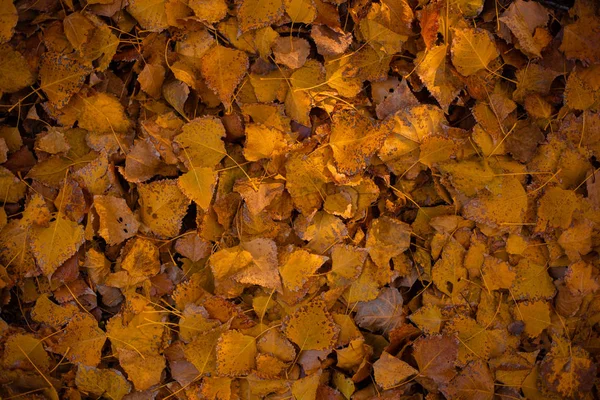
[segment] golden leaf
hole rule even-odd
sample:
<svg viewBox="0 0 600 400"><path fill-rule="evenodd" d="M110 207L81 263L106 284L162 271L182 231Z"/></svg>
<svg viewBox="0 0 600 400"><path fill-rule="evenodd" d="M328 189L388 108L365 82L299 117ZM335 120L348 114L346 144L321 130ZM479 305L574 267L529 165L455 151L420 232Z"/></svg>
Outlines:
<svg viewBox="0 0 600 400"><path fill-rule="evenodd" d="M2 361L2 365L7 369L18 369L30 371L40 370L43 371L48 371L50 364L50 360L48 355L44 349L42 342L30 334L22 334L18 333L11 335L6 339Z"/></svg>
<svg viewBox="0 0 600 400"><path fill-rule="evenodd" d="M200 62L200 68L202 75L205 79L208 87L214 91L227 109L231 107L231 101L235 90L247 71L249 63L248 56L244 52L217 45L207 51L202 58Z"/></svg>
<svg viewBox="0 0 600 400"><path fill-rule="evenodd" d="M426 333L431 334L435 334L439 333L443 320L442 312L439 307L434 305L428 304L420 308L409 316L410 320L418 326L422 330Z"/></svg>
<svg viewBox="0 0 600 400"><path fill-rule="evenodd" d="M322 372L319 370L318 372L295 381L294 382L291 389L292 395L295 400L300 400L305 399L305 400L317 398L317 390L320 383Z"/></svg>
<svg viewBox="0 0 600 400"><path fill-rule="evenodd" d="M0 44L0 59L2 60L0 63L0 92L15 92L30 85L35 81L35 77L22 54L15 50L11 46L4 44Z"/></svg>
<svg viewBox="0 0 600 400"><path fill-rule="evenodd" d="M139 223L128 206L124 199L111 196L94 196L94 207L99 216L100 222L99 233L106 241L109 245L118 244L134 236L137 232L139 228Z"/></svg>
<svg viewBox="0 0 600 400"><path fill-rule="evenodd" d="M209 23L215 23L223 19L227 14L227 3L223 0L212 1L210 0L190 0L189 6L194 12L197 17L201 20L205 21Z"/></svg>
<svg viewBox="0 0 600 400"><path fill-rule="evenodd" d="M373 365L375 380L379 386L380 386L385 390L394 387L409 378L419 373L418 371L405 362L393 356L386 352L383 352L381 356Z"/></svg>
<svg viewBox="0 0 600 400"><path fill-rule="evenodd" d="M75 383L80 391L91 393L97 396L101 396L108 399L120 400L131 391L131 386L121 372L113 369L102 369L81 365L79 365L77 371L75 378Z"/></svg>
<svg viewBox="0 0 600 400"><path fill-rule="evenodd" d="M536 337L542 333L542 331L550 326L552 322L550 312L550 308L547 302L543 301L533 301L535 302L523 303L518 303L515 307L515 318L524 322L525 326L524 332L530 337L532 338Z"/></svg>
<svg viewBox="0 0 600 400"><path fill-rule="evenodd" d="M469 76L474 74L483 69L487 69L490 62L496 59L499 55L491 36L487 31L480 29L473 29L469 28L465 29L455 29L451 49L452 57L452 61L457 70L464 76Z"/></svg>
<svg viewBox="0 0 600 400"><path fill-rule="evenodd" d="M83 98L83 107L78 118L80 128L101 133L123 133L127 132L131 125L129 120L126 115L123 107L116 97L104 93L99 92L88 98Z"/></svg>
<svg viewBox="0 0 600 400"><path fill-rule="evenodd" d="M284 318L283 325L284 334L293 342L300 347L301 351L306 350L321 350L330 349L335 343L339 334L339 327L334 323L332 318L325 308L325 304L320 300L314 300L304 306L300 306L293 312Z"/></svg>
<svg viewBox="0 0 600 400"><path fill-rule="evenodd" d="M12 38L14 29L18 21L18 14L12 0L2 0L0 3L0 44L8 41Z"/></svg>
<svg viewBox="0 0 600 400"><path fill-rule="evenodd" d="M398 220L385 216L374 220L373 221L367 235L366 247L372 259L379 267L384 268L389 265L389 260L405 251L409 247L410 241L410 227L406 224Z"/></svg>
<svg viewBox="0 0 600 400"><path fill-rule="evenodd" d="M175 180L162 180L146 184L139 184L138 191L140 196L139 201L141 209L141 222L153 233L161 238L170 238L175 236L180 232L182 220L186 213L190 201L179 189Z"/></svg>
<svg viewBox="0 0 600 400"><path fill-rule="evenodd" d="M194 168L189 171L178 178L178 186L181 190L189 199L194 201L200 207L205 210L207 210L211 204L218 174L210 168Z"/></svg>
<svg viewBox="0 0 600 400"><path fill-rule="evenodd" d="M226 154L224 143L221 139L225 136L225 130L220 120L216 118L206 117L201 117L193 120L183 126L182 133L174 139L181 146L183 150L179 156L189 169L206 167L213 168L217 163L221 161Z"/></svg>
<svg viewBox="0 0 600 400"><path fill-rule="evenodd" d="M349 285L359 277L362 271L363 266L367 257L367 253L366 249L358 248L353 246L338 244L332 248L331 259L332 257L332 268L327 277L328 281L332 287L338 286L343 287Z"/></svg>
<svg viewBox="0 0 600 400"><path fill-rule="evenodd" d="M92 70L91 65L78 57L74 55L67 55L51 52L46 52L42 58L40 70L40 85L50 102L59 109L65 107L73 95L79 91L87 76Z"/></svg>
<svg viewBox="0 0 600 400"><path fill-rule="evenodd" d="M122 259L119 266L124 270L128 272L129 276L135 279L147 279L157 274L160 270L159 248L151 241L141 237L137 237L128 242L122 250Z"/></svg>
<svg viewBox="0 0 600 400"><path fill-rule="evenodd" d="M596 364L590 359L587 351L577 346L572 346L562 337L553 338L552 349L541 362L540 369L540 374L543 378L544 385L553 392L566 397L575 397L582 393L588 392L592 389L594 380L597 370Z"/></svg>
<svg viewBox="0 0 600 400"><path fill-rule="evenodd" d="M544 265L540 265L530 260L524 258L519 261L515 268L517 275L513 283L511 290L516 299L550 299L555 295L556 289L551 278L548 274L547 269Z"/></svg>
<svg viewBox="0 0 600 400"><path fill-rule="evenodd" d="M83 227L59 214L54 221L50 222L49 226L45 228L41 227L36 227L32 230L30 242L31 250L36 260L39 267L45 276L50 276L68 259L74 254L85 241Z"/></svg>
<svg viewBox="0 0 600 400"><path fill-rule="evenodd" d="M369 163L371 158L379 149L390 132L388 125L384 124L378 125L367 117L358 113L352 112L342 112L334 115L329 144L333 151L334 158L340 172L352 175L357 173L364 169Z"/></svg>
<svg viewBox="0 0 600 400"><path fill-rule="evenodd" d="M244 148L244 157L249 161L257 161L264 158L271 158L276 155L281 154L287 149L287 139L285 134L278 129L266 126L259 123L247 124L245 129L246 133L246 142Z"/></svg>
<svg viewBox="0 0 600 400"><path fill-rule="evenodd" d="M329 257L309 253L307 250L299 249L292 252L280 267L280 272L283 284L288 290L295 291L301 290L303 286L320 267Z"/></svg>
<svg viewBox="0 0 600 400"><path fill-rule="evenodd" d="M47 324L57 329L69 322L79 310L77 306L69 303L62 305L58 305L50 300L47 294L43 294L38 298L34 307L31 312L31 316L34 321Z"/></svg>
<svg viewBox="0 0 600 400"><path fill-rule="evenodd" d="M15 203L24 197L26 189L25 184L14 175L7 169L3 167L0 167L0 193L3 193L6 202Z"/></svg>
<svg viewBox="0 0 600 400"><path fill-rule="evenodd" d="M487 255L484 260L482 271L482 278L486 287L490 290L509 289L515 280L516 274L512 269L508 263L496 258Z"/></svg>
<svg viewBox="0 0 600 400"><path fill-rule="evenodd" d="M49 347L52 352L61 354L72 362L81 365L95 367L100 363L102 350L107 335L98 327L96 319L87 313L80 313L71 318L64 331L52 339L53 343Z"/></svg>
<svg viewBox="0 0 600 400"><path fill-rule="evenodd" d="M160 32L169 27L168 24L166 10L166 0L132 0L127 7L127 11L137 20L144 29L153 32Z"/></svg>
<svg viewBox="0 0 600 400"><path fill-rule="evenodd" d="M238 15L240 22L240 27L243 32L250 30L267 26L274 22L282 16L284 11L284 5L282 0L244 0L241 4L238 11Z"/></svg>
<svg viewBox="0 0 600 400"><path fill-rule="evenodd" d="M446 59L448 48L446 44L434 47L419 55L416 61L416 72L443 109L448 110L449 106L458 95L463 86L461 82L449 65Z"/></svg>
<svg viewBox="0 0 600 400"><path fill-rule="evenodd" d="M238 331L232 330L223 333L219 339L216 348L217 372L222 375L231 376L242 376L248 374L251 370L255 368L255 359L257 351L255 337L244 335Z"/></svg>

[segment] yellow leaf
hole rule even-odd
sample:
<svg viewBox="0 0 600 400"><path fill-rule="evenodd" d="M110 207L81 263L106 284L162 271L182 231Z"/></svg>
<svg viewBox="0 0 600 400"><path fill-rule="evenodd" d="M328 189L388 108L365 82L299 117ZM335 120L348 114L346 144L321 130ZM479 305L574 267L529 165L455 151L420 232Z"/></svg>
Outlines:
<svg viewBox="0 0 600 400"><path fill-rule="evenodd" d="M30 334L13 334L7 338L4 347L3 366L7 369L18 369L28 371L34 371L37 369L43 371L48 371L50 364L50 360L48 355L44 349L42 342Z"/></svg>
<svg viewBox="0 0 600 400"><path fill-rule="evenodd" d="M496 184L489 185L488 188L491 193L487 195L481 195L472 200L465 206L464 217L475 221L498 227L513 227L523 222L528 206L527 195L522 185L516 177L504 177L498 180Z"/></svg>
<svg viewBox="0 0 600 400"><path fill-rule="evenodd" d="M98 365L101 361L102 349L107 336L98 326L98 322L89 313L79 313L73 317L63 331L58 335L52 338L53 344L49 346L51 351L62 355L72 362L82 365L94 367Z"/></svg>
<svg viewBox="0 0 600 400"><path fill-rule="evenodd" d="M198 336L184 348L184 352L187 360L195 366L201 376L209 374L213 374L216 370L216 345L222 333L227 327L223 328L217 328L211 331L209 331Z"/></svg>
<svg viewBox="0 0 600 400"><path fill-rule="evenodd" d="M31 71L23 55L8 45L0 45L0 92L5 92L9 93L17 91L32 84L35 80L35 76Z"/></svg>
<svg viewBox="0 0 600 400"><path fill-rule="evenodd" d="M350 284L359 277L368 254L365 249L347 245L338 244L332 248L332 270L328 273L327 278L332 287L340 286L343 287Z"/></svg>
<svg viewBox="0 0 600 400"><path fill-rule="evenodd" d="M576 296L584 296L597 291L600 287L594 275L594 268L589 264L581 260L570 265L565 276L564 280L569 292Z"/></svg>
<svg viewBox="0 0 600 400"><path fill-rule="evenodd" d="M515 280L516 274L507 262L501 260L487 255L484 260L482 271L482 276L484 281L484 285L490 290L509 289Z"/></svg>
<svg viewBox="0 0 600 400"><path fill-rule="evenodd" d="M189 343L199 336L219 326L220 322L214 319L211 319L208 313L204 307L193 304L188 304L185 308L179 322L179 336L184 342Z"/></svg>
<svg viewBox="0 0 600 400"><path fill-rule="evenodd" d="M540 335L544 329L548 328L552 323L551 319L550 308L547 302L543 301L535 301L533 302L516 304L514 312L515 318L524 322L525 326L524 332L530 337L534 338Z"/></svg>
<svg viewBox="0 0 600 400"><path fill-rule="evenodd" d="M262 58L266 60L271 53L271 49L275 41L279 36L279 34L269 26L256 30L254 44L259 53Z"/></svg>
<svg viewBox="0 0 600 400"><path fill-rule="evenodd" d="M587 351L577 346L573 346L566 340L560 337L553 337L552 350L545 356L540 365L541 380L546 388L566 398L574 398L579 396L584 393L588 393L592 390L594 379L597 369L596 363L591 360Z"/></svg>
<svg viewBox="0 0 600 400"><path fill-rule="evenodd" d="M293 382L291 390L293 398L296 400L309 400L317 398L317 390L320 383L322 372L323 371L319 370L313 374L297 380Z"/></svg>
<svg viewBox="0 0 600 400"><path fill-rule="evenodd" d="M11 203L15 203L24 197L27 188L25 184L14 175L13 175L11 171L3 167L0 167L0 193L2 193L4 201Z"/></svg>
<svg viewBox="0 0 600 400"><path fill-rule="evenodd" d="M417 325L420 329L426 333L431 334L435 334L439 333L443 320L442 313L440 308L434 305L430 304L426 304L413 313L409 316L410 320Z"/></svg>
<svg viewBox="0 0 600 400"><path fill-rule="evenodd" d="M223 377L205 377L202 381L201 390L202 398L205 399L210 400L231 399L232 385L233 380L231 378Z"/></svg>
<svg viewBox="0 0 600 400"><path fill-rule="evenodd" d="M269 289L273 289L282 292L282 288L281 279L278 272L277 247L276 243L272 240L264 238L258 238L250 241L241 243L241 247L252 255L253 263L247 268L238 273L236 277L237 281L244 284L258 285Z"/></svg>
<svg viewBox="0 0 600 400"><path fill-rule="evenodd" d="M522 258L515 268L517 275L513 283L511 290L514 296L518 300L541 299L550 299L554 297L556 289L551 278L548 274L546 266L538 264L528 259Z"/></svg>
<svg viewBox="0 0 600 400"><path fill-rule="evenodd" d="M299 217L296 221L296 229L300 238L308 242L306 249L318 254L323 254L328 252L332 245L342 242L348 234L346 226L341 219L325 212L319 211L310 220Z"/></svg>
<svg viewBox="0 0 600 400"><path fill-rule="evenodd" d="M232 330L223 333L219 339L216 349L217 371L219 374L229 376L241 376L246 375L255 368L255 359L257 351L255 337L244 335L238 331Z"/></svg>
<svg viewBox="0 0 600 400"><path fill-rule="evenodd" d="M121 372L113 369L102 369L80 365L77 370L75 378L75 383L79 390L109 399L114 400L120 400L131 391L131 386Z"/></svg>
<svg viewBox="0 0 600 400"><path fill-rule="evenodd" d="M219 119L210 117L201 117L193 120L183 126L182 133L174 139L183 149L179 156L189 169L206 167L213 168L226 154L225 147L222 138L225 137L225 130L222 123Z"/></svg>
<svg viewBox="0 0 600 400"><path fill-rule="evenodd" d="M238 10L238 18L240 22L241 31L245 32L249 30L267 26L273 23L283 15L284 7L283 0L244 0Z"/></svg>
<svg viewBox="0 0 600 400"><path fill-rule="evenodd" d="M326 309L324 301L318 300L314 300L304 306L298 307L295 311L285 317L283 321L283 330L286 336L293 342L300 347L301 351L306 350L323 350L330 349L335 343L339 334L339 328L333 321L332 317Z"/></svg>
<svg viewBox="0 0 600 400"><path fill-rule="evenodd" d="M128 272L129 276L137 280L145 280L157 274L160 270L161 265L159 255L159 248L151 241L141 237L137 237L128 242L124 247L122 251L122 260L119 267Z"/></svg>
<svg viewBox="0 0 600 400"><path fill-rule="evenodd" d="M427 88L436 99L440 105L444 110L448 110L448 108L452 102L459 94L463 86L456 73L452 70L447 62L447 45L440 45L432 48L424 53L420 53L415 61L417 73Z"/></svg>
<svg viewBox="0 0 600 400"><path fill-rule="evenodd" d="M134 236L137 232L139 228L139 223L130 209L124 199L111 196L94 196L94 207L99 216L100 222L99 233L106 241L110 245L118 244Z"/></svg>
<svg viewBox="0 0 600 400"><path fill-rule="evenodd" d="M121 349L132 350L137 354L148 355L159 354L162 344L162 338L166 330L165 325L161 323L167 316L163 313L157 312L155 308L147 304L147 300L135 296L128 299L127 304L123 307L127 312L117 314L110 319L106 324L106 328L107 336L111 342L113 348L117 351Z"/></svg>
<svg viewBox="0 0 600 400"><path fill-rule="evenodd" d="M8 41L12 38L15 27L18 21L18 14L12 0L0 0L0 44L4 43Z"/></svg>
<svg viewBox="0 0 600 400"><path fill-rule="evenodd" d="M284 286L291 291L297 291L301 290L303 286L321 266L328 258L328 257L312 254L303 249L299 249L291 253L283 265L280 266L280 272Z"/></svg>
<svg viewBox="0 0 600 400"><path fill-rule="evenodd" d="M62 305L57 305L49 299L47 294L43 294L38 298L34 307L31 312L31 317L34 321L44 323L58 329L69 321L79 310L77 306L69 303Z"/></svg>
<svg viewBox="0 0 600 400"><path fill-rule="evenodd" d="M0 231L0 259L4 265L10 266L14 274L18 276L36 276L41 273L37 268L34 257L29 245L31 230L29 225L20 220L9 220L7 225Z"/></svg>
<svg viewBox="0 0 600 400"><path fill-rule="evenodd" d="M206 211L209 207L212 200L218 174L210 168L194 168L189 171L178 178L178 186L181 190L189 199L194 201L200 207Z"/></svg>
<svg viewBox="0 0 600 400"><path fill-rule="evenodd" d="M573 213L579 208L579 200L575 192L570 190L565 190L558 187L551 187L546 190L539 202L538 213L538 218L536 228L536 232L543 232L549 228L558 228L567 229L571 225Z"/></svg>
<svg viewBox="0 0 600 400"><path fill-rule="evenodd" d="M78 117L79 127L90 131L94 131L100 133L123 133L127 132L131 125L129 120L126 115L123 107L116 97L102 92L98 92L87 98L83 98L83 107Z"/></svg>
<svg viewBox="0 0 600 400"><path fill-rule="evenodd" d="M337 362L336 366L340 368L351 372L356 371L359 367L370 354L372 351L369 346L364 343L364 338L356 339L350 342L348 346L340 349L338 347L335 351L337 359Z"/></svg>
<svg viewBox="0 0 600 400"><path fill-rule="evenodd" d="M227 248L218 251L211 255L209 262L214 276L216 280L220 280L235 274L248 266L252 261L252 255L248 252L244 250L239 246Z"/></svg>
<svg viewBox="0 0 600 400"><path fill-rule="evenodd" d="M264 158L271 158L276 155L284 153L287 148L287 137L283 132L278 129L272 128L259 123L246 124L245 130L246 134L246 142L244 148L244 157L249 161L257 161Z"/></svg>
<svg viewBox="0 0 600 400"><path fill-rule="evenodd" d="M91 65L78 57L74 55L68 55L51 52L45 52L41 60L40 74L40 86L52 104L59 109L67 105L72 95L78 92L83 84L87 75L92 71Z"/></svg>
<svg viewBox="0 0 600 400"><path fill-rule="evenodd" d="M217 45L207 51L202 58L200 62L200 68L202 75L205 79L208 87L214 91L228 110L231 106L231 101L235 90L247 71L249 64L249 59L245 52Z"/></svg>
<svg viewBox="0 0 600 400"><path fill-rule="evenodd" d="M291 19L293 23L299 23L308 24L312 23L315 19L317 15L317 10L312 0L284 0L285 8L286 12Z"/></svg>
<svg viewBox="0 0 600 400"><path fill-rule="evenodd" d="M324 199L323 193L324 193L326 184L330 179L326 166L327 155L324 150L318 151L318 150L311 153L305 157L302 153L292 153L288 159L285 166L287 179L286 188L289 192L293 200L295 207L299 209L302 213L309 214L313 212L320 207Z"/></svg>
<svg viewBox="0 0 600 400"><path fill-rule="evenodd" d="M142 356L138 352L131 348L118 348L118 354L119 362L121 366L127 374L128 378L132 381L136 390L142 391L160 383L163 370L166 365L165 358L159 354L146 354Z"/></svg>
<svg viewBox="0 0 600 400"><path fill-rule="evenodd" d="M392 278L392 272L389 266L381 267L377 266L370 258L367 258L361 274L358 279L354 280L348 289L343 293L348 303L353 304L360 301L370 301L376 299L379 294L380 288L387 284L389 284Z"/></svg>
<svg viewBox="0 0 600 400"><path fill-rule="evenodd" d="M71 44L77 51L81 52L83 45L90 40L90 37L94 29L94 26L91 21L79 12L75 12L65 17L63 21L63 24L65 35Z"/></svg>
<svg viewBox="0 0 600 400"><path fill-rule="evenodd" d="M432 275L433 281L437 288L443 293L455 299L460 299L460 293L464 288L467 283L464 279L467 279L467 271L463 264L464 260L465 250L454 238L450 238L443 249L442 256L435 264L432 268Z"/></svg>
<svg viewBox="0 0 600 400"><path fill-rule="evenodd" d="M211 1L213 0L190 0L189 6L194 12L197 17L201 20L205 21L209 23L215 23L223 19L227 14L227 5L225 1L221 0Z"/></svg>
<svg viewBox="0 0 600 400"><path fill-rule="evenodd" d="M47 228L36 227L32 230L31 241L31 250L36 259L38 266L46 276L52 275L56 270L60 266L75 253L85 241L83 227L61 215L58 215L55 220L51 222Z"/></svg>
<svg viewBox="0 0 600 400"><path fill-rule="evenodd" d="M88 61L94 61L97 65L96 71L105 71L109 66L113 58L117 51L118 46L120 42L118 37L113 32L111 28L92 14L88 14L88 18L90 18L94 24L95 28L88 42L84 44L81 53L82 58Z"/></svg>
<svg viewBox="0 0 600 400"><path fill-rule="evenodd" d="M404 252L410 246L410 225L390 217L385 216L374 220L367 234L366 247L373 261L381 268L388 267L390 259Z"/></svg>
<svg viewBox="0 0 600 400"><path fill-rule="evenodd" d="M457 70L464 76L469 76L474 74L483 69L487 69L490 62L498 57L498 52L489 32L481 29L474 29L469 28L454 30L454 36L452 42L452 61Z"/></svg>
<svg viewBox="0 0 600 400"><path fill-rule="evenodd" d="M166 12L166 0L131 0L126 10L139 22L140 26L146 30L153 32L160 32L169 27Z"/></svg>
<svg viewBox="0 0 600 400"><path fill-rule="evenodd" d="M190 200L179 189L175 180L162 180L146 184L141 184L138 186L141 221L152 233L161 238L170 238L176 236L180 232L182 220L187 211Z"/></svg>
<svg viewBox="0 0 600 400"><path fill-rule="evenodd" d="M419 373L418 371L405 362L393 356L386 352L383 352L378 360L373 365L375 380L384 390L391 388L401 383L407 379Z"/></svg>
<svg viewBox="0 0 600 400"><path fill-rule="evenodd" d="M329 143L333 151L334 158L341 173L353 175L364 169L370 162L370 158L377 152L390 132L390 128L385 124L379 125L369 118L357 112L350 112L346 111L334 115Z"/></svg>

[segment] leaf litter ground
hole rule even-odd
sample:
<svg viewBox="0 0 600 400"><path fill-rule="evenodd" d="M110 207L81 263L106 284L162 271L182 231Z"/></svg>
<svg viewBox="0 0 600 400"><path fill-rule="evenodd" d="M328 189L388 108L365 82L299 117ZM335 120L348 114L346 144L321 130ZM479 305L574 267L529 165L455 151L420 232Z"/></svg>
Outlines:
<svg viewBox="0 0 600 400"><path fill-rule="evenodd" d="M600 5L594 0L557 1L495 0L129 0L62 1L0 0L0 396L7 399L330 399L589 399L598 398L600 202Z"/></svg>

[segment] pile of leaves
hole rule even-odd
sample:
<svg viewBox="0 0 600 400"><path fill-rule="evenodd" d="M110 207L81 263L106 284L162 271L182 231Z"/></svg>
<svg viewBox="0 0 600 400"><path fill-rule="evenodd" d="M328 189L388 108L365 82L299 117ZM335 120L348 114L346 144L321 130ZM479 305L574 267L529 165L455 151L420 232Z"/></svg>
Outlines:
<svg viewBox="0 0 600 400"><path fill-rule="evenodd" d="M501 0L0 0L0 396L27 399L357 399L571 399L598 398L597 360L600 355L599 236L600 215L600 49L600 4L594 0L576 0L571 8L552 2Z"/></svg>

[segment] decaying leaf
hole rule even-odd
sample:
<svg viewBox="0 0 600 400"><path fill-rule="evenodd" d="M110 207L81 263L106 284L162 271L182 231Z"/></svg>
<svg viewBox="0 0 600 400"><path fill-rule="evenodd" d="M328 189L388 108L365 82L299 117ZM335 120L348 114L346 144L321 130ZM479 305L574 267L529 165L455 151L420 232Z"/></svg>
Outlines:
<svg viewBox="0 0 600 400"><path fill-rule="evenodd" d="M0 398L64 399L372 399L585 399L595 397L599 343L600 238L600 11L596 0L545 1L523 0L127 0L0 0Z"/></svg>

